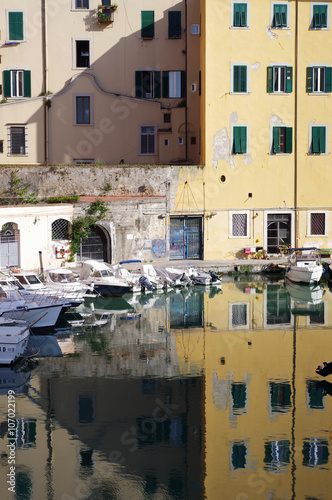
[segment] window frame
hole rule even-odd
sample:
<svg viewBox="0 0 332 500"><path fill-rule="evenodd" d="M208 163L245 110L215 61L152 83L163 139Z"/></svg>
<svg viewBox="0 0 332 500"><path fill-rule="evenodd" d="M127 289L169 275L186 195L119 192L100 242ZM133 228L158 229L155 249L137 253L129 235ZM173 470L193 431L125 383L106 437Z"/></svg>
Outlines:
<svg viewBox="0 0 332 500"><path fill-rule="evenodd" d="M310 25L309 29L313 31L329 31L330 29L330 3L328 2L311 2L310 5ZM314 26L314 7L316 7L317 6L325 6L326 8L326 27L318 27Z"/></svg>
<svg viewBox="0 0 332 500"><path fill-rule="evenodd" d="M233 156L244 156L249 154L249 124L245 123L237 123L231 125L231 153L229 153ZM246 145L245 152L236 152L235 149L235 139L234 129L236 129L237 128L242 128L246 130L246 139L245 137Z"/></svg>
<svg viewBox="0 0 332 500"><path fill-rule="evenodd" d="M293 92L293 67L286 63L271 63L267 68L267 93L275 95L287 95ZM280 70L284 68L285 69L284 84L284 90L276 90L274 89L275 81L275 70ZM278 76L278 81L281 80ZM280 83L278 88L280 89ZM272 74L272 79L271 76L271 72ZM271 88L272 85L272 90Z"/></svg>
<svg viewBox="0 0 332 500"><path fill-rule="evenodd" d="M93 69L93 61L92 57L93 49L93 43L92 38L80 37L73 37L72 40L72 69L75 70L80 70L85 71L88 69ZM79 41L85 41L89 42L89 65L87 66L78 66L77 63L77 42L81 42Z"/></svg>
<svg viewBox="0 0 332 500"><path fill-rule="evenodd" d="M241 62L231 62L231 77L230 86L231 90L230 94L242 95L246 95L250 93L250 70L249 72L250 67L249 63ZM238 67L246 67L246 90L244 91L238 91L234 90L234 69Z"/></svg>
<svg viewBox="0 0 332 500"><path fill-rule="evenodd" d="M231 13L230 28L233 29L247 30L250 29L250 2L243 0L245 1L237 0L232 0L231 5ZM245 4L246 6L246 26L239 26L235 25L234 21L235 11L235 5L239 5L237 4Z"/></svg>
<svg viewBox="0 0 332 500"><path fill-rule="evenodd" d="M74 114L73 119L74 126L92 126L94 125L93 120L93 94L85 93L77 93L73 95L73 110ZM78 117L77 112L78 114L78 109L77 102L78 98L89 98L89 123L84 123L78 122Z"/></svg>
<svg viewBox="0 0 332 500"><path fill-rule="evenodd" d="M141 156L156 156L157 154L157 132L158 128L157 124L139 124L138 129L138 155ZM144 128L153 128L154 130L154 135L153 133L154 139L154 151L150 153L148 152L142 152L142 141L141 143L142 135L142 129Z"/></svg>
<svg viewBox="0 0 332 500"><path fill-rule="evenodd" d="M248 210L242 210L238 211L229 211L229 233L228 237L234 239L249 238L251 229L250 226L250 211ZM233 215L246 215L247 223L247 234L245 235L233 235Z"/></svg>
<svg viewBox="0 0 332 500"><path fill-rule="evenodd" d="M332 68L329 64L325 63L311 63L306 69L306 92L310 95L326 95L332 92ZM324 90L314 90L314 84L315 76L314 74L316 70L320 73L324 69ZM319 79L321 81L321 75Z"/></svg>
<svg viewBox="0 0 332 500"><path fill-rule="evenodd" d="M77 7L77 2L80 0L71 0L71 10L74 11L78 12L94 10L92 8L92 0L87 0L88 4L88 7ZM81 0L82 2L85 0Z"/></svg>
<svg viewBox="0 0 332 500"><path fill-rule="evenodd" d="M31 97L31 71L19 68L3 70L3 97L10 99L21 99ZM22 95L13 95L13 73L23 73L22 84ZM17 74L16 77L17 80Z"/></svg>
<svg viewBox="0 0 332 500"><path fill-rule="evenodd" d="M20 156L20 157L24 156L28 156L28 126L25 124L8 124L7 129L7 156ZM24 129L24 152L22 153L12 152L12 129L15 128L19 128Z"/></svg>
<svg viewBox="0 0 332 500"><path fill-rule="evenodd" d="M27 40L26 35L26 9L22 8L24 9L6 9L6 39L5 43L15 42L19 43L28 41ZM10 13L22 13L22 39L20 39L10 38L10 20L9 22Z"/></svg>
<svg viewBox="0 0 332 500"><path fill-rule="evenodd" d="M293 127L290 127L289 124L280 123L278 124L271 124L270 129L270 145L271 143L270 151L270 155L273 156L287 155L292 154L293 150L292 151L293 145ZM275 151L275 146L274 141L275 135L274 128L285 129L285 151ZM278 144L280 150L280 132L279 135L279 139ZM286 151L289 149L289 143L290 145L290 151Z"/></svg>
<svg viewBox="0 0 332 500"><path fill-rule="evenodd" d="M325 210L308 210L307 213L307 232L306 236L309 237L327 237L329 233L328 226L328 220L329 212ZM324 214L325 218L324 222L325 224L325 233L323 234L313 234L311 228L312 230L311 218L312 214Z"/></svg>
<svg viewBox="0 0 332 500"><path fill-rule="evenodd" d="M271 11L270 28L274 30L285 30L290 29L290 9L289 2L287 1L272 1L271 4ZM286 26L276 26L274 25L275 11L275 7L278 6L283 6L281 5L285 5L287 9L286 18Z"/></svg>
<svg viewBox="0 0 332 500"><path fill-rule="evenodd" d="M329 124L325 123L324 124L314 123L310 123L309 126L309 150L308 154L311 156L328 156L329 154L329 147L328 149L329 141ZM313 152L313 140L312 129L316 127L317 128L325 128L325 152Z"/></svg>

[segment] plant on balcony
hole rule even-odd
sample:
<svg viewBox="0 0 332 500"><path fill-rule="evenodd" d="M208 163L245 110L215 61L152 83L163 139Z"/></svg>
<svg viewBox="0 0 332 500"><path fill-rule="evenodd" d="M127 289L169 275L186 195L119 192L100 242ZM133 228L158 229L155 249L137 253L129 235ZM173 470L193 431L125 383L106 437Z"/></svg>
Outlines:
<svg viewBox="0 0 332 500"><path fill-rule="evenodd" d="M117 12L118 5L116 4L111 4L109 5L100 5L98 6L97 17L99 22L112 22L115 20L114 19L113 15L116 10Z"/></svg>

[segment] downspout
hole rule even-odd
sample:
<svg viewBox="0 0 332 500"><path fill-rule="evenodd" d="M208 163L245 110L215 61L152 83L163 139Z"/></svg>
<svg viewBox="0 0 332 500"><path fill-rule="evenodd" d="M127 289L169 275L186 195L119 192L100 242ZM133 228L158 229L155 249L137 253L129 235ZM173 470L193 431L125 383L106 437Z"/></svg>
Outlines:
<svg viewBox="0 0 332 500"><path fill-rule="evenodd" d="M46 166L49 160L48 155L49 151L48 138L48 110L49 108L46 104L47 100L48 84L48 72L47 49L47 19L46 4L46 0L42 0L42 46L43 68L43 87L42 91L44 95L44 101L43 99L44 109L44 162Z"/></svg>
<svg viewBox="0 0 332 500"><path fill-rule="evenodd" d="M187 0L185 0L185 76L186 82L185 105L185 160L187 163L188 159L188 77L187 73L188 69L188 28L187 21L188 23L187 6Z"/></svg>
<svg viewBox="0 0 332 500"><path fill-rule="evenodd" d="M294 84L294 101L295 99L294 105L295 109L294 110L294 196L295 218L295 246L297 249L298 245L298 157L297 153L298 145L297 137L298 123L298 0L296 0L295 3L296 12L295 13L295 53Z"/></svg>

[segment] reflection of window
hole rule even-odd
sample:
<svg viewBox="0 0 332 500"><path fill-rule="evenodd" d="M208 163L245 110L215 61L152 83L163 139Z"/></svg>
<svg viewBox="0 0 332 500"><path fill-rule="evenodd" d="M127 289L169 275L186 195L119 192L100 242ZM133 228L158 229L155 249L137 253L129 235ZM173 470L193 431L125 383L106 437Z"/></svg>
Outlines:
<svg viewBox="0 0 332 500"><path fill-rule="evenodd" d="M90 423L94 421L94 416L93 401L92 396L84 395L79 395L78 410L79 418L79 422L82 423Z"/></svg>
<svg viewBox="0 0 332 500"><path fill-rule="evenodd" d="M271 472L278 472L282 471L290 462L290 442L287 440L283 440L279 441L270 441L265 443L265 458L264 456L265 469Z"/></svg>
<svg viewBox="0 0 332 500"><path fill-rule="evenodd" d="M239 303L237 304L231 304L231 327L235 328L248 327L248 304L246 303Z"/></svg>
<svg viewBox="0 0 332 500"><path fill-rule="evenodd" d="M325 409L325 400L326 394L322 386L319 381L311 380L307 380L306 383L307 399L307 403L310 409Z"/></svg>
<svg viewBox="0 0 332 500"><path fill-rule="evenodd" d="M232 383L231 387L232 403L232 412L235 414L241 414L245 412L246 411L247 391L247 387L245 383Z"/></svg>
<svg viewBox="0 0 332 500"><path fill-rule="evenodd" d="M320 302L319 304L315 304L314 307L314 314L310 315L309 317L309 321L310 325L325 325L325 311L324 306L325 302Z"/></svg>
<svg viewBox="0 0 332 500"><path fill-rule="evenodd" d="M285 289L280 288L280 284L268 284L266 294L266 324L269 325L286 324L290 324L291 320L291 305L290 296Z"/></svg>
<svg viewBox="0 0 332 500"><path fill-rule="evenodd" d="M269 391L270 399L271 411L277 413L284 413L288 412L291 406L291 385L287 382L278 382L270 381L269 384Z"/></svg>
<svg viewBox="0 0 332 500"><path fill-rule="evenodd" d="M237 441L239 442L235 442L231 443L231 470L243 469L247 468L247 464L248 452L246 443L242 441Z"/></svg>
<svg viewBox="0 0 332 500"><path fill-rule="evenodd" d="M16 434L17 439L16 446L23 447L31 447L36 445L36 419L30 419L20 418L22 419L17 419Z"/></svg>
<svg viewBox="0 0 332 500"><path fill-rule="evenodd" d="M93 454L94 453L92 449L81 449L79 453L80 453L79 461L79 474L81 478L85 478L92 475L94 471L93 470L94 465Z"/></svg>
<svg viewBox="0 0 332 500"><path fill-rule="evenodd" d="M303 466L318 468L328 463L329 452L329 448L328 441L320 439L313 438L309 440L304 441L302 455L303 453Z"/></svg>
<svg viewBox="0 0 332 500"><path fill-rule="evenodd" d="M67 220L63 219L56 219L52 224L52 240L66 240L68 239L69 229L69 223Z"/></svg>

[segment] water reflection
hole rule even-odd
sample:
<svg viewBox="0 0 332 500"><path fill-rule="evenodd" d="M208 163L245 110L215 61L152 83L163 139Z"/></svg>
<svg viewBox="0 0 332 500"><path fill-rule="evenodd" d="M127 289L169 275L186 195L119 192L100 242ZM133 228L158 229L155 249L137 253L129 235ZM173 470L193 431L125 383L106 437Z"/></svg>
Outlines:
<svg viewBox="0 0 332 500"><path fill-rule="evenodd" d="M96 304L87 303L77 312L88 318L90 313L102 311L109 315L105 324L72 325L63 319L52 336L35 336L32 341L40 346L40 358L27 364L23 372L7 369L0 373L1 440L1 478L5 484L8 471L8 445L7 391L14 386L16 395L17 460L16 497L31 499L149 499L221 499L330 498L330 426L332 406L332 384L315 373L316 367L332 357L330 330L332 323L331 293L328 289L292 290L281 280L268 281L255 277L249 281L231 281L223 283L222 291L186 289L175 292L126 297L122 300L102 299ZM12 498L7 490L1 498Z"/></svg>

